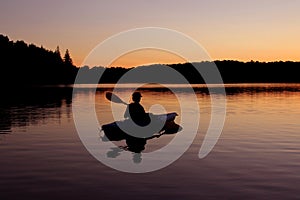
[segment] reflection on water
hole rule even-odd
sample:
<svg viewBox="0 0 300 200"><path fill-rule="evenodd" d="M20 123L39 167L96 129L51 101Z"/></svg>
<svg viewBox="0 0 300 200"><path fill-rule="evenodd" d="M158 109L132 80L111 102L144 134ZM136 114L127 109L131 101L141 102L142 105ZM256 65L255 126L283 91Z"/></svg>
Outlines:
<svg viewBox="0 0 300 200"><path fill-rule="evenodd" d="M23 88L17 89L13 91L3 92L5 94L1 97L0 114L1 119L0 126L0 134L4 134L12 132L14 128L20 128L29 126L49 123L49 120L60 121L62 112L66 112L67 116L71 116L71 112L72 92L72 88L46 87L42 88Z"/></svg>
<svg viewBox="0 0 300 200"><path fill-rule="evenodd" d="M204 85L193 85L199 102L201 115L200 128L193 144L184 156L168 167L156 172L145 174L129 174L118 172L103 165L90 156L83 146L75 130L71 108L72 100L72 87L23 89L7 92L1 97L0 115L1 119L0 124L0 193L1 199L17 199L21 197L35 199L52 199L57 198L90 199L94 198L119 199L124 197L132 199L176 199L180 198L189 199L214 198L239 199L243 198L274 199L297 199L300 194L299 190L300 180L300 120L300 84L240 84L238 85L226 85L227 99L227 115L224 129L218 143L207 158L200 160L197 156L210 120L210 98ZM180 124L180 110L174 95L166 89L150 86L141 89L143 96L142 103L146 110L154 112L161 112L161 108L152 105L161 104L167 112L178 112L179 116L175 121ZM100 125L115 121L111 111L111 104L104 97L104 92L112 89L114 85L103 85L97 89L96 98L96 110ZM150 152L158 149L169 143L175 135L165 135L148 141L144 152ZM109 159L117 159L128 151L118 146L126 146L126 141L120 141L110 148L103 150ZM126 87L117 91L118 95L127 102L131 96ZM189 104L189 96L182 85L172 85L174 89L186 96L186 104ZM143 161L143 153L132 153L131 158L134 163L138 164ZM81 85L81 91L76 98L92 94L91 90ZM116 113L117 119L122 119L123 111L125 107L121 105L114 105L119 107L120 113ZM193 113L194 108L188 107L189 112ZM95 135L99 132L96 128Z"/></svg>
<svg viewBox="0 0 300 200"><path fill-rule="evenodd" d="M72 92L72 86L66 87L50 87L28 88L15 91L4 92L1 100L0 111L1 122L0 123L0 134L11 133L13 128L32 126L30 125L46 124L48 120L55 120L59 122L62 112L65 112L69 118L71 114ZM298 96L298 92L300 92L300 84L226 84L226 94L229 99L240 97L252 99L259 96L267 97L278 96L287 97ZM164 106L166 110L168 110L180 112L179 105L176 98L168 88L155 84L148 84L139 89L146 94L143 102L148 110L155 104L159 104ZM114 88L114 84L103 84L98 86L97 93L97 97L98 103L96 103L98 115L102 116L99 120L102 124L113 121L113 117L110 110L111 108L107 106L107 101L103 95L105 91L112 91ZM209 94L206 86L201 84L192 84L192 85L200 100ZM130 95L130 91L125 89L130 88L135 84L123 84L118 94L120 97L129 101ZM184 93L186 86L178 84L171 84L166 86L173 89L174 91ZM91 91L88 85L78 85L76 86L82 88L82 95L88 95ZM205 104L200 109L209 109L210 102L204 101ZM121 112L119 117L122 119L123 112ZM210 85L210 87L218 87L218 85ZM239 103L238 106L244 106Z"/></svg>
<svg viewBox="0 0 300 200"><path fill-rule="evenodd" d="M107 153L107 157L110 158L115 158L119 156L122 152L127 150L125 146L125 148L123 147L112 147ZM133 151L132 158L133 162L137 164L141 163L142 159L142 153L134 153Z"/></svg>

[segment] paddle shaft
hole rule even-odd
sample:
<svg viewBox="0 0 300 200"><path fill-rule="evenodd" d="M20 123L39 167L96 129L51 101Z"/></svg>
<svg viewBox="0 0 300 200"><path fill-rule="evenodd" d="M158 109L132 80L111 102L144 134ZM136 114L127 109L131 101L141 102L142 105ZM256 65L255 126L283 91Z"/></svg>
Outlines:
<svg viewBox="0 0 300 200"><path fill-rule="evenodd" d="M114 102L114 103L118 103L126 105L127 105L129 104L125 102L119 97L115 94L111 92L106 92L105 95L108 100Z"/></svg>

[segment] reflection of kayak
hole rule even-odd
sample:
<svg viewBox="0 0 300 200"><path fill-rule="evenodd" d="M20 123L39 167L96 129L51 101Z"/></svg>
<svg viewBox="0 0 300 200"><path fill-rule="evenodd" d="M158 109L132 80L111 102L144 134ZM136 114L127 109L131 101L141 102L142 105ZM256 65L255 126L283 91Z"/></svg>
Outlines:
<svg viewBox="0 0 300 200"><path fill-rule="evenodd" d="M126 119L126 120L115 122L108 124L106 124L101 127L104 132L104 133L108 140L113 141L119 141L127 138L129 136L125 132L121 130L117 124L117 123L121 123L126 126L126 124L130 125L131 124L129 119ZM160 133L167 134L171 134L176 133L181 130L180 126L174 122L174 119L178 116L177 113L173 112L174 113L170 113L158 115L151 115L154 119L164 123L164 124L163 128L158 132ZM155 134L157 133L153 133L153 135Z"/></svg>

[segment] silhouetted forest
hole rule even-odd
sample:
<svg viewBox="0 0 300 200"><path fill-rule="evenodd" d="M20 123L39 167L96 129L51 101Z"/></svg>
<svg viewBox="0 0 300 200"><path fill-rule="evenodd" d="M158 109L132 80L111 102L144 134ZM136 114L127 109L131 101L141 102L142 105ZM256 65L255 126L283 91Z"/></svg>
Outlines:
<svg viewBox="0 0 300 200"><path fill-rule="evenodd" d="M199 71L210 71L213 65L215 64L220 72L224 83L300 83L300 62L293 62L289 61L285 62L280 61L278 62L256 62L252 61L248 62L243 62L227 60L222 61L190 63L165 65L165 67L169 67L174 69L184 76L188 81L190 83L205 83L202 77L199 73ZM97 76L97 74L103 73L103 74L100 80L101 83L116 83L127 71L134 69L140 75L132 79L127 82L142 82L149 83L153 79L162 80L161 83L181 83L180 80L174 78L165 73L160 73L161 65L152 65L150 66L143 66L135 68L127 69L119 67L117 68L112 68L96 67L89 69L86 65L82 70L85 77L82 83L88 83L89 77ZM220 83L217 79L211 77L211 82L206 83Z"/></svg>
<svg viewBox="0 0 300 200"><path fill-rule="evenodd" d="M78 70L73 64L71 57L68 50L66 52L62 59L58 46L55 51L47 50L42 47L38 47L33 44L27 44L23 41L18 41L14 42L9 40L7 36L0 35L0 39L1 71L1 77L0 81L2 84L13 85L18 85L23 84L29 85L52 84L66 84L73 83Z"/></svg>
<svg viewBox="0 0 300 200"><path fill-rule="evenodd" d="M230 60L226 60L222 61L214 61L222 77L224 83L300 83L300 62L294 62L288 61L284 62L280 61L276 62L257 62L252 61L248 62L242 62ZM190 63L168 65L180 72L188 79L190 83L203 83L203 80L198 73L195 68L200 69L200 68L208 70L212 64L212 62L202 62L198 63L193 63L193 68Z"/></svg>
<svg viewBox="0 0 300 200"><path fill-rule="evenodd" d="M55 51L47 50L42 47L38 47L33 44L27 44L23 41L18 41L14 42L9 40L7 36L0 35L1 75L0 83L7 85L34 85L57 84L73 84L79 68L77 68L73 63L68 49L62 59L62 57L58 46ZM191 83L205 83L198 71L204 70L209 72L214 63L219 70L223 79L224 83L300 83L300 62L293 62L289 61L285 62L280 61L276 62L243 62L228 60L223 61L205 62L164 65L164 67L169 67L174 69L179 72ZM98 67L89 68L88 66L82 67L80 71L82 76L79 83L96 83L90 80L98 80L100 74L102 74L99 83L115 83L126 73L132 69L139 71L141 75L127 82L146 82L153 76L157 77L162 76L164 83L181 83L180 81L166 75L157 71L159 65L153 65L149 66L143 66L134 68L110 67L112 68ZM217 80L212 79L211 83L218 83Z"/></svg>

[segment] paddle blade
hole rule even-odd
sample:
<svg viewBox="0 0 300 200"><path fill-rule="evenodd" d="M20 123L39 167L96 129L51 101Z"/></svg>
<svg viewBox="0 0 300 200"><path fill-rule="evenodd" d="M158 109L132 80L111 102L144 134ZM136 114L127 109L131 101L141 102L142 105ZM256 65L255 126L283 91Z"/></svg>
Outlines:
<svg viewBox="0 0 300 200"><path fill-rule="evenodd" d="M108 100L113 102L116 103L121 103L125 105L129 105L126 103L116 95L111 92L106 92L105 95Z"/></svg>

